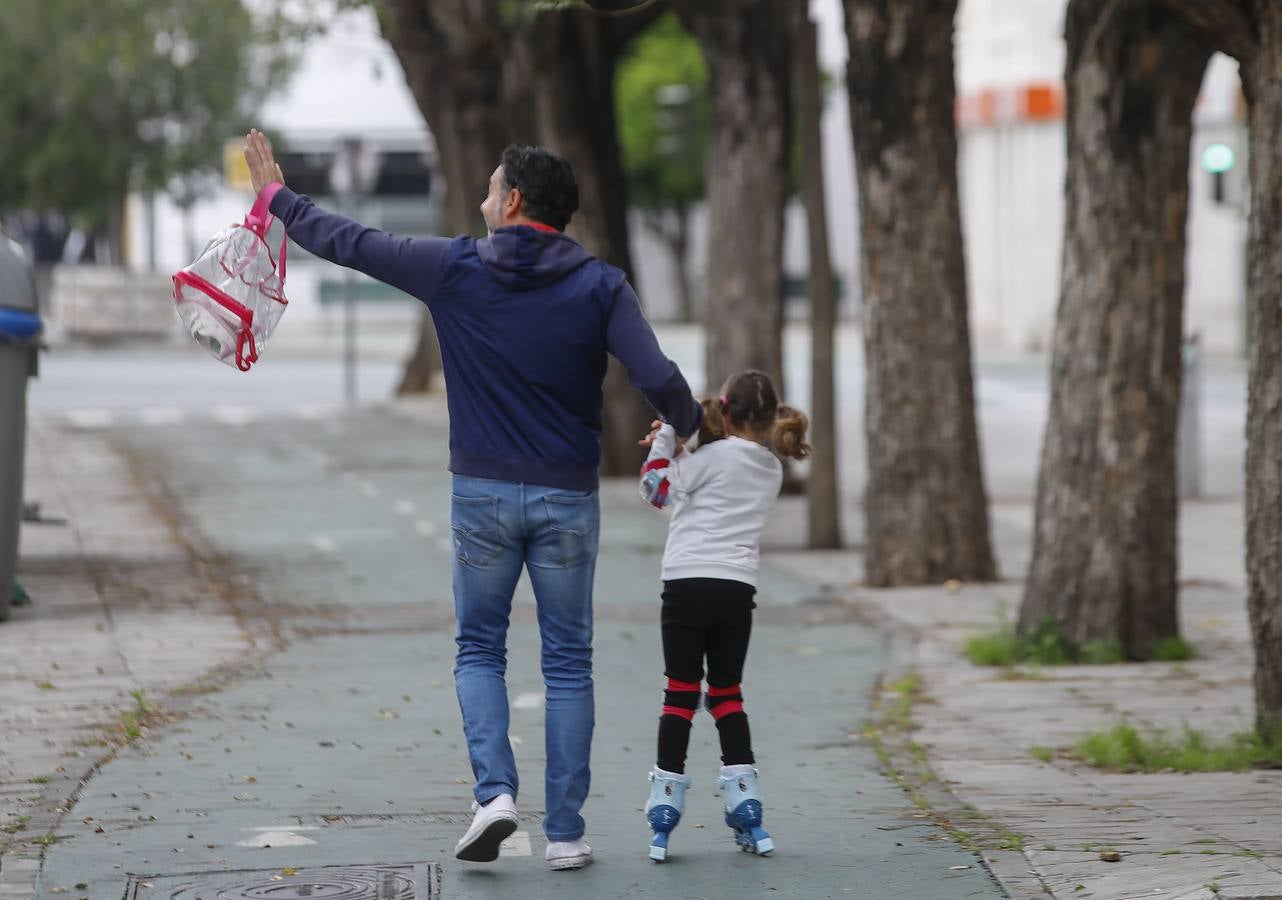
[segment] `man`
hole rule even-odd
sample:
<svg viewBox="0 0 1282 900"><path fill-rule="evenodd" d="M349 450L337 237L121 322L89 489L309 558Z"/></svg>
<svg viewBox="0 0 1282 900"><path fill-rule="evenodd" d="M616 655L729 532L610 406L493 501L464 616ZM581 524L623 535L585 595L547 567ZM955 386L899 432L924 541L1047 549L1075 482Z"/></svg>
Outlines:
<svg viewBox="0 0 1282 900"><path fill-rule="evenodd" d="M578 205L577 181L569 164L544 148L510 145L492 175L481 211L490 233L486 239L399 239L319 209L286 187L265 135L252 130L244 148L255 190L272 193L270 208L296 243L318 256L366 273L422 300L432 313L441 347L450 419L451 522L454 536L453 583L457 622L455 679L474 776L475 818L454 852L460 860L491 861L517 825L518 778L508 733L509 712L505 680L506 636L514 587L525 566L536 594L546 695L546 862L553 869L581 868L593 859L580 812L589 790L589 754L594 721L592 658L592 591L599 536L598 469L607 351L623 363L633 384L682 437L697 431L703 414L676 365L664 356L623 272L596 259L563 233Z"/></svg>

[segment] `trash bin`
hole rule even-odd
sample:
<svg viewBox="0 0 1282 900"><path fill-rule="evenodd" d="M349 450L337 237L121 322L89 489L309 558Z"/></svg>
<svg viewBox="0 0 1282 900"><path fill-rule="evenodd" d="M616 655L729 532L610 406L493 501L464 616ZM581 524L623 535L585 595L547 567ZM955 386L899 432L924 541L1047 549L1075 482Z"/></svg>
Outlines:
<svg viewBox="0 0 1282 900"><path fill-rule="evenodd" d="M22 510L26 429L26 395L28 379L36 374L37 356L42 328L32 270L20 246L0 233L0 622L9 617L15 581L20 520Z"/></svg>

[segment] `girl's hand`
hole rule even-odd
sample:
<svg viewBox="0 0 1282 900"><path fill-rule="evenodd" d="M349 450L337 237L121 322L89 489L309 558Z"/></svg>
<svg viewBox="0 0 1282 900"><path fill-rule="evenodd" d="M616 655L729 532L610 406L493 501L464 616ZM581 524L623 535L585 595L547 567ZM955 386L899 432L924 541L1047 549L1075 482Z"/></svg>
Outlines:
<svg viewBox="0 0 1282 900"><path fill-rule="evenodd" d="M659 420L653 420L650 426L651 430L645 437L638 441L639 446L647 448L651 447L663 423Z"/></svg>

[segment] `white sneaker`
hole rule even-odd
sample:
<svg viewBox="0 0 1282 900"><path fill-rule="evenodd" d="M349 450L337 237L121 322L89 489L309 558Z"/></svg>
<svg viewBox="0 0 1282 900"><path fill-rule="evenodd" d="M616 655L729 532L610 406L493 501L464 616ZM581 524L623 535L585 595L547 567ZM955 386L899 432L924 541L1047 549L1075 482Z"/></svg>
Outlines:
<svg viewBox="0 0 1282 900"><path fill-rule="evenodd" d="M581 839L577 841L565 842L549 842L545 854L545 860L550 870L569 870L582 868L590 864L593 860L591 847Z"/></svg>
<svg viewBox="0 0 1282 900"><path fill-rule="evenodd" d="M518 817L512 795L501 794L482 807L474 802L472 806L475 813L471 826L456 846L454 853L457 859L474 862L488 862L497 859L501 843L518 828Z"/></svg>

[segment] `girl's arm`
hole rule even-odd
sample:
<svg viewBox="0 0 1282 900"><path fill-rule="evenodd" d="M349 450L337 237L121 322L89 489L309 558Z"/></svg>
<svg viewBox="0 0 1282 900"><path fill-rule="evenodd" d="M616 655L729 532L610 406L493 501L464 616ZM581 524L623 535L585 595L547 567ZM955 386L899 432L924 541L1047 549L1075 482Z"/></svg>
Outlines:
<svg viewBox="0 0 1282 900"><path fill-rule="evenodd" d="M711 470L706 454L685 453L672 425L664 423L655 432L651 442L648 457L642 468L640 489L643 498L654 507L661 509L667 505L672 494L687 494L693 491L706 480Z"/></svg>

